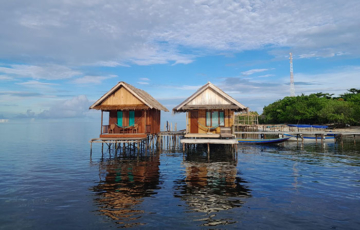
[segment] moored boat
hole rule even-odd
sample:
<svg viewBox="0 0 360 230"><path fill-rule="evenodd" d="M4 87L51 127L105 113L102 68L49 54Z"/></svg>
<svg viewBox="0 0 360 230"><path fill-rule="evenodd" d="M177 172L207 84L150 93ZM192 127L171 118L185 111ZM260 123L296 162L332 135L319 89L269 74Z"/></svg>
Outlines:
<svg viewBox="0 0 360 230"><path fill-rule="evenodd" d="M290 140L290 137L286 137L284 138L268 139L237 139L239 143L244 144L265 144L280 143L288 140L289 138Z"/></svg>

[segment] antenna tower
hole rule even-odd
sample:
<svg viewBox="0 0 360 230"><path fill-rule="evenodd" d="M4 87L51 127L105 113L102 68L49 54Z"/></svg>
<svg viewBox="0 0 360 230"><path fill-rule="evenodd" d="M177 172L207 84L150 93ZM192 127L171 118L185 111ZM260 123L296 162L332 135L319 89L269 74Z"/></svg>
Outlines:
<svg viewBox="0 0 360 230"><path fill-rule="evenodd" d="M293 73L293 62L292 53L290 53L290 59L289 57L290 61L290 96L293 97L295 96L294 78Z"/></svg>

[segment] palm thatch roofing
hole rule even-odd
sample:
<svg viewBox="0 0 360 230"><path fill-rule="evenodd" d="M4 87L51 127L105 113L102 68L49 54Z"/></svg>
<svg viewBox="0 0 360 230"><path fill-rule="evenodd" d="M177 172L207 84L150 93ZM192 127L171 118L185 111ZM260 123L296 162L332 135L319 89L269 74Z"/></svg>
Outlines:
<svg viewBox="0 0 360 230"><path fill-rule="evenodd" d="M230 96L218 87L210 82L201 87L193 94L180 104L173 109L173 113L177 113L184 112L191 110L206 109L228 109L236 111L244 111L248 109L248 108ZM219 102L214 104L214 100L209 99L209 95L202 97L201 96L204 92L210 88L214 93L213 95L222 99L222 103Z"/></svg>
<svg viewBox="0 0 360 230"><path fill-rule="evenodd" d="M125 82L121 81L116 85L109 91L106 93L92 105L88 108L90 109L105 110L109 110L136 109L153 109L162 110L166 112L170 111L160 103L149 94L143 90L137 88ZM144 104L145 105L105 105L107 106L101 105L103 101L104 101L111 95L117 91L121 87L123 87Z"/></svg>

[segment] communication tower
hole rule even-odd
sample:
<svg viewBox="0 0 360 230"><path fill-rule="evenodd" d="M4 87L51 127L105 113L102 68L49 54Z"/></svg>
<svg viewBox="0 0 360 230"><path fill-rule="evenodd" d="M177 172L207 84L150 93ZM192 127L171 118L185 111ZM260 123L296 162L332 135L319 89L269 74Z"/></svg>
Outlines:
<svg viewBox="0 0 360 230"><path fill-rule="evenodd" d="M290 61L290 96L293 97L295 96L294 78L293 73L293 62L292 53L290 53L290 59L289 57Z"/></svg>

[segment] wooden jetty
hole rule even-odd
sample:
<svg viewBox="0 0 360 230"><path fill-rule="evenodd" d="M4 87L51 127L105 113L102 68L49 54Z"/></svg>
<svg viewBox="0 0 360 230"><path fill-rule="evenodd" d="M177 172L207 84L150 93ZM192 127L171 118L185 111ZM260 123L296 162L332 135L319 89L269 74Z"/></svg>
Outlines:
<svg viewBox="0 0 360 230"><path fill-rule="evenodd" d="M334 141L343 141L343 138L347 136L349 137L353 137L354 143L356 143L356 136L360 136L360 132L332 132L318 131L320 132L312 131L290 131L292 132L286 131L247 131L243 132L234 132L234 134L239 135L247 135L251 134L260 135L264 135L266 138L266 135L280 135L284 136L286 134L292 135L297 137L297 139L302 141L303 143L304 141L304 135L313 135L316 137L315 141L317 142L317 137L321 137L321 142L325 141L324 140L324 136L329 135L335 135Z"/></svg>

